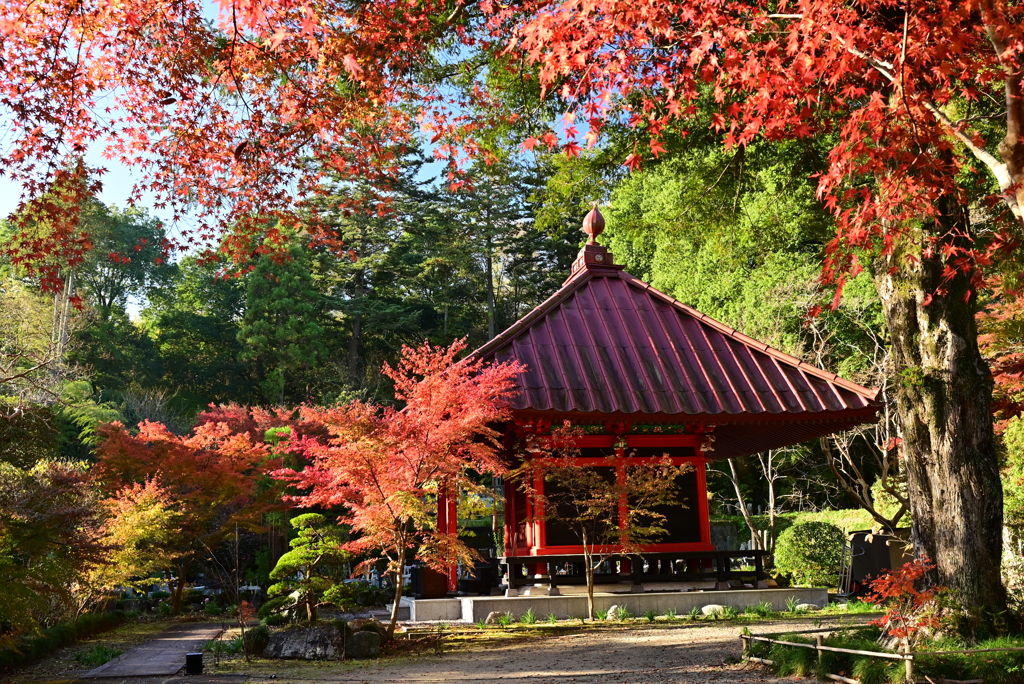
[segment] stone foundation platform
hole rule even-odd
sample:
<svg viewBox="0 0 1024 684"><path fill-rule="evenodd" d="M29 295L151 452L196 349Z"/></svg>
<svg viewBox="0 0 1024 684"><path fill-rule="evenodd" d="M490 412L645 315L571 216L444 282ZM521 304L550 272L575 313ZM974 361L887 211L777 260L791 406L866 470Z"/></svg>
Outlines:
<svg viewBox="0 0 1024 684"><path fill-rule="evenodd" d="M661 615L670 609L681 615L710 604L730 606L740 611L751 605L767 602L777 611L783 611L791 597L800 603L809 603L824 607L828 601L827 588L781 588L777 589L747 589L680 592L647 592L640 594L611 594L603 593L595 595L595 611L605 611L614 605L622 606L635 615L642 615L650 609ZM553 612L559 620L586 616L587 595L583 595L497 597L473 596L439 599L416 600L403 598L401 604L409 606L409 619L413 621L438 621L474 623L486 618L490 612L510 613L517 619L530 608L541 620Z"/></svg>

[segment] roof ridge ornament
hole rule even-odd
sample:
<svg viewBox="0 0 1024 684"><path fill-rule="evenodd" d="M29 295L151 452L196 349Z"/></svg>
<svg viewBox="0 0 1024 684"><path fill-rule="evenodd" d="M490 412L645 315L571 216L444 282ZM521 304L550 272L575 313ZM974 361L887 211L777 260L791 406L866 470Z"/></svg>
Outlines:
<svg viewBox="0 0 1024 684"><path fill-rule="evenodd" d="M615 274L624 267L613 264L613 256L606 246L600 245L596 242L596 238L605 230L605 220L598 208L599 202L594 202L593 207L587 214L582 223L582 232L589 236L589 240L580 251L572 267L571 278L581 271L586 270L600 274L608 275Z"/></svg>
<svg viewBox="0 0 1024 684"><path fill-rule="evenodd" d="M590 237L588 244L597 245L596 238L604 231L605 225L605 221L603 216L599 210L599 203L595 201L591 210L584 218L582 226L582 231Z"/></svg>

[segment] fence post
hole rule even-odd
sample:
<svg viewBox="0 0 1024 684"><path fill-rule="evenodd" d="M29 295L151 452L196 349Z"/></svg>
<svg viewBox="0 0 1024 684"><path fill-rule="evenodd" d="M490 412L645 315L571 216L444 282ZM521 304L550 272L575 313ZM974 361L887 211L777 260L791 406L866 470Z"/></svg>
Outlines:
<svg viewBox="0 0 1024 684"><path fill-rule="evenodd" d="M817 656L817 660L820 665L823 658L823 652L819 649L823 644L823 636L819 634L815 636L815 640Z"/></svg>
<svg viewBox="0 0 1024 684"><path fill-rule="evenodd" d="M913 654L910 647L909 639L907 639L905 643L905 647L904 649L906 657L905 661L906 675L906 682L913 682L914 672L914 667Z"/></svg>

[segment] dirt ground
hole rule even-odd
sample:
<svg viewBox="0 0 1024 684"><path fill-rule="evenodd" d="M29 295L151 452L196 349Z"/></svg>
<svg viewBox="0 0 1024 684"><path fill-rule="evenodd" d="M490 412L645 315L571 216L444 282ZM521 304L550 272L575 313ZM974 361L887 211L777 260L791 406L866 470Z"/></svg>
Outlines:
<svg viewBox="0 0 1024 684"><path fill-rule="evenodd" d="M742 664L738 623L704 623L651 627L632 625L610 630L588 630L578 633L533 638L477 647L470 645L451 647L442 655L407 656L366 663L290 663L265 661L231 664L220 671L247 671L249 683L306 684L325 682L344 684L440 684L449 682L465 684L500 682L504 684L658 684L662 683L683 684L713 682L724 684L770 683L795 680L775 677L760 666ZM813 624L803 621L795 623L747 624L755 632L814 628Z"/></svg>
<svg viewBox="0 0 1024 684"><path fill-rule="evenodd" d="M744 626L758 633L815 628L818 619L793 621L689 622L649 625L642 623L590 627L566 633L541 635L535 631L519 632L494 629L481 633L471 628L453 636L440 656L429 649L424 653L392 656L377 661L311 662L258 659L248 663L236 656L215 666L211 655L207 654L205 676L190 677L87 680L89 684L299 684L440 684L450 682L460 684L492 683L511 684L694 684L708 682L731 684L794 682L774 676L760 666L742 664L739 634ZM84 673L67 652L56 658L0 680L20 684L73 683ZM134 630L129 634L108 637L126 646L145 638L147 630ZM820 620L825 627L841 620L828 618Z"/></svg>
<svg viewBox="0 0 1024 684"><path fill-rule="evenodd" d="M367 668L337 681L381 683L402 682L421 684L449 682L502 682L506 684L538 684L570 682L612 684L640 684L698 682L770 682L779 681L760 668L755 669L738 664L740 653L739 629L734 626L702 626L655 629L629 628L614 632L584 633L539 639L501 647L449 653L439 657L426 657L391 667Z"/></svg>

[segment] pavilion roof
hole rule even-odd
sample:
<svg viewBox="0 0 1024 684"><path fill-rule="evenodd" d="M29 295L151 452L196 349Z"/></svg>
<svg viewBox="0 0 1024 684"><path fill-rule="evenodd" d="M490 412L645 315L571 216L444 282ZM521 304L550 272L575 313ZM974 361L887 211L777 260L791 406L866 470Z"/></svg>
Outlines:
<svg viewBox="0 0 1024 684"><path fill-rule="evenodd" d="M518 380L520 390L513 403L514 413L578 422L685 423L705 429L714 424L715 446L713 457L731 457L798 443L876 419L878 391L860 386L753 339L660 292L612 263L612 255L594 241L602 226L598 225L562 287L539 306L474 353L485 359L504 361L514 357L528 367ZM604 221L592 212L589 223Z"/></svg>

